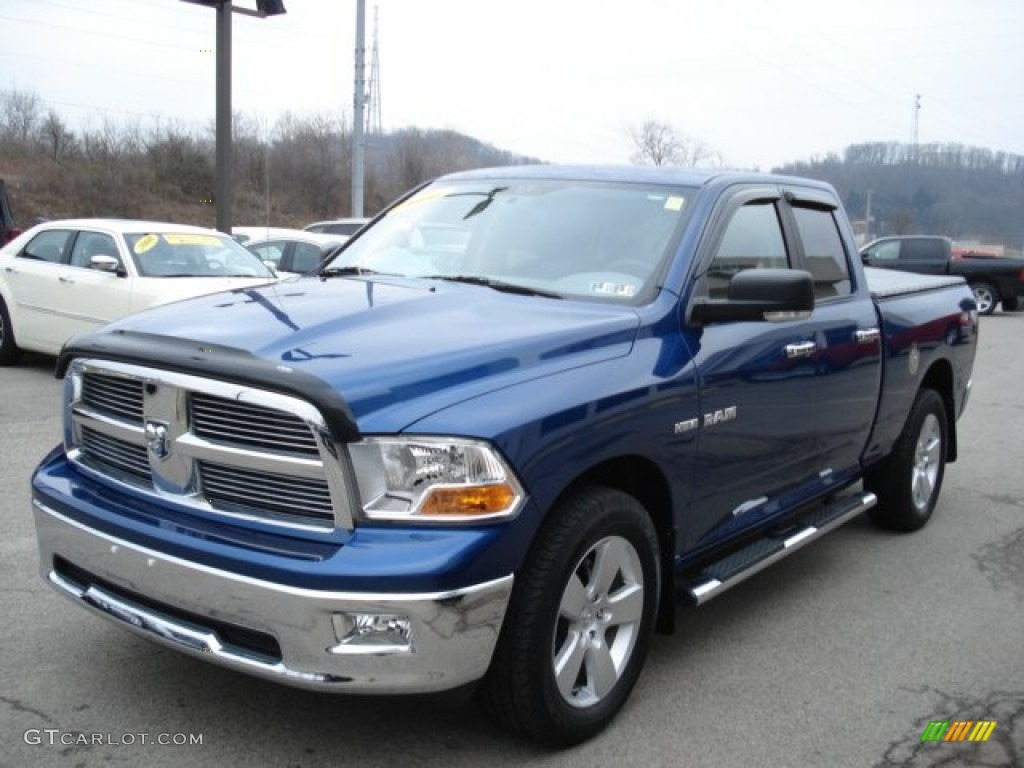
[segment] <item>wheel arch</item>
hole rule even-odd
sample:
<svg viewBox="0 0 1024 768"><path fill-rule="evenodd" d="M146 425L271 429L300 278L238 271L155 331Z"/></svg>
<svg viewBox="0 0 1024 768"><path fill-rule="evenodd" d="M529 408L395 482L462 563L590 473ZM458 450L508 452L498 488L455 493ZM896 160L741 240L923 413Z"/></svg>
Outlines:
<svg viewBox="0 0 1024 768"><path fill-rule="evenodd" d="M920 389L931 389L937 392L942 399L946 413L948 434L946 457L946 462L954 462L957 457L957 440L954 377L952 366L948 360L942 359L933 363L926 373L921 382Z"/></svg>
<svg viewBox="0 0 1024 768"><path fill-rule="evenodd" d="M650 459L637 455L626 455L607 459L587 469L568 483L558 496L553 507L582 487L598 485L616 489L635 497L650 517L657 535L660 553L661 580L655 630L660 633L668 634L674 631L675 621L674 563L676 532L674 521L672 495L668 480L661 468Z"/></svg>

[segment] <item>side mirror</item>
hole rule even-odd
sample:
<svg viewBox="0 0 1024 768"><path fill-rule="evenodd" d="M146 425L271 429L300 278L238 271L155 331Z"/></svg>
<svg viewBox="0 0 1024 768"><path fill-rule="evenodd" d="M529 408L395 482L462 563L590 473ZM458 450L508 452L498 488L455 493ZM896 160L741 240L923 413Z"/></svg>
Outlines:
<svg viewBox="0 0 1024 768"><path fill-rule="evenodd" d="M780 322L808 318L813 311L815 300L813 278L808 271L789 269L748 269L738 273L730 280L726 300L718 300L700 298L695 300L690 311L690 320L698 325L718 322L753 321Z"/></svg>
<svg viewBox="0 0 1024 768"><path fill-rule="evenodd" d="M89 259L89 267L103 272L114 273L121 275L123 272L120 261L117 258L107 255L98 254L93 256Z"/></svg>

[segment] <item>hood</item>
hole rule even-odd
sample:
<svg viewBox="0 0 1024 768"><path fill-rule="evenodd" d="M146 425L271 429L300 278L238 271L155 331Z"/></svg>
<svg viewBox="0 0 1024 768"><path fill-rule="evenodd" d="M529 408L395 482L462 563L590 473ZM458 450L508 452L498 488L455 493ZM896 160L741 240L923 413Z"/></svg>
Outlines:
<svg viewBox="0 0 1024 768"><path fill-rule="evenodd" d="M489 391L562 370L629 354L640 321L631 307L506 294L484 287L447 282L392 278L317 278L307 277L226 293L210 295L152 309L109 324L92 336L97 342L110 333L141 334L159 344L161 337L243 352L277 368L293 370L321 380L341 396L361 432L395 432L433 412Z"/></svg>

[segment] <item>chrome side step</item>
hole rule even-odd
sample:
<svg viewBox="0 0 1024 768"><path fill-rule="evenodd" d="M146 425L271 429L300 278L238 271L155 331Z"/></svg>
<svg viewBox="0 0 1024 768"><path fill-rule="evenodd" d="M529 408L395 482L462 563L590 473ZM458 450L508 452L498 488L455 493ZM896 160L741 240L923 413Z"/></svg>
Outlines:
<svg viewBox="0 0 1024 768"><path fill-rule="evenodd" d="M680 597L696 605L701 605L804 546L829 532L874 506L878 498L872 493L863 492L840 498L797 520L794 527L781 536L765 536L705 567L697 577L691 580L677 579L677 591Z"/></svg>

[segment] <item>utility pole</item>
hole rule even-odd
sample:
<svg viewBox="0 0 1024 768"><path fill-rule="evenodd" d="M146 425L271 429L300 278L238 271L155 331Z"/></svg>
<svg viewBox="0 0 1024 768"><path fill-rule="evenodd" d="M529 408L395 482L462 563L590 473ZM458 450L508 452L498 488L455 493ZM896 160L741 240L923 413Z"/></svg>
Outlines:
<svg viewBox="0 0 1024 768"><path fill-rule="evenodd" d="M365 72L365 0L357 0L355 63L354 104L352 146L352 217L363 217L365 134L365 103L366 95Z"/></svg>
<svg viewBox="0 0 1024 768"><path fill-rule="evenodd" d="M869 242L872 238L871 236L872 226L872 189L868 189L867 191L865 217L865 242Z"/></svg>
<svg viewBox="0 0 1024 768"><path fill-rule="evenodd" d="M919 122L921 106L921 94L915 94L912 128L912 139L913 153L916 160L919 146Z"/></svg>

